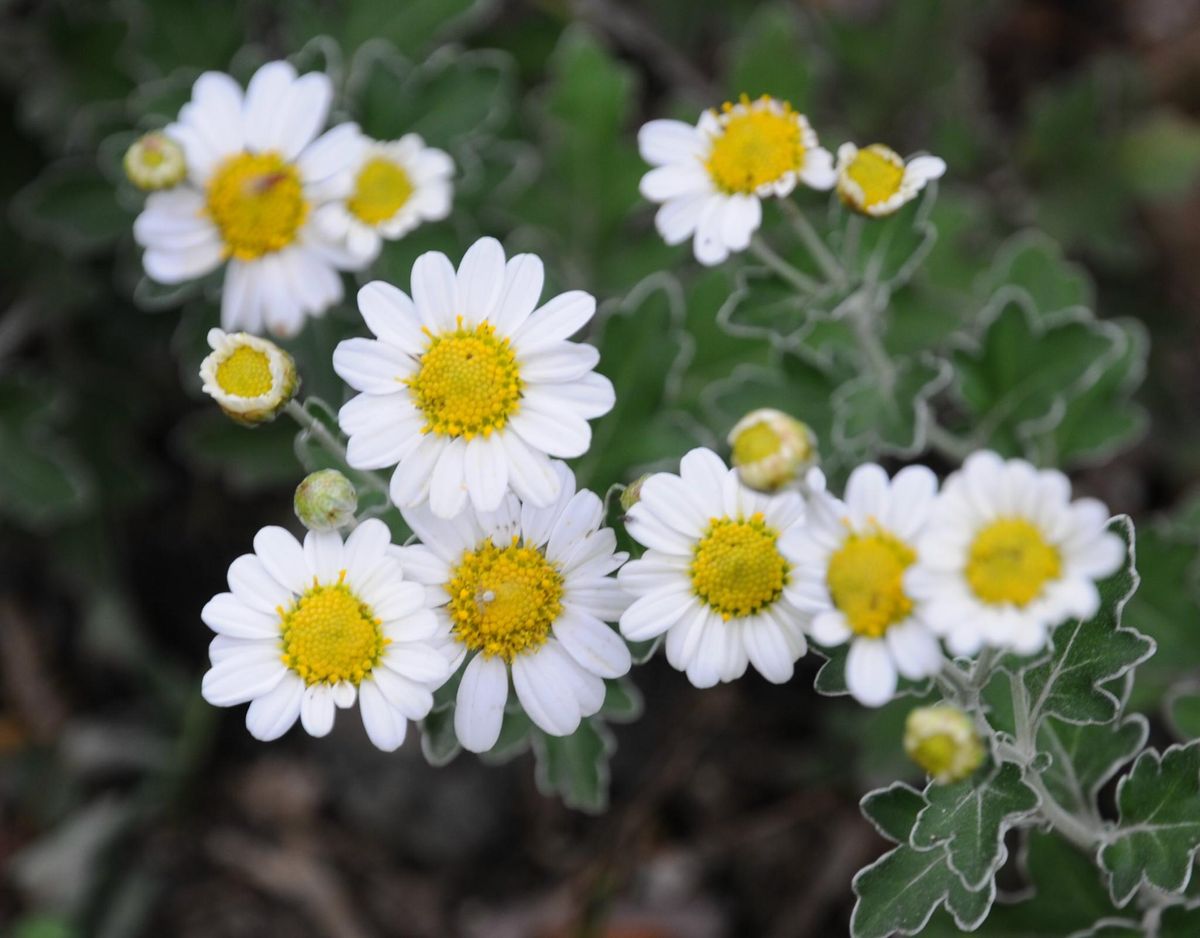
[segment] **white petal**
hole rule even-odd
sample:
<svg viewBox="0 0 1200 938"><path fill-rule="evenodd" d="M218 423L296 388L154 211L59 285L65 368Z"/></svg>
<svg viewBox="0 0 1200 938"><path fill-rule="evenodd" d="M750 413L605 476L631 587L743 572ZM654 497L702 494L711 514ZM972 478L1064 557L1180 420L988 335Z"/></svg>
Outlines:
<svg viewBox="0 0 1200 938"><path fill-rule="evenodd" d="M331 687L323 682L307 686L303 696L300 714L303 727L309 735L319 738L328 735L333 726L336 708Z"/></svg>
<svg viewBox="0 0 1200 938"><path fill-rule="evenodd" d="M171 285L182 283L200 277L218 267L224 259L223 247L218 240L209 240L196 245L179 250L169 250L147 249L143 256L143 266L148 276L159 283Z"/></svg>
<svg viewBox="0 0 1200 938"><path fill-rule="evenodd" d="M446 255L435 251L430 251L419 256L414 263L411 277L414 302L423 322L434 331L446 331L454 328L459 311L455 270Z"/></svg>
<svg viewBox="0 0 1200 938"><path fill-rule="evenodd" d="M385 658L385 663L388 668L400 675L420 684L424 684L432 688L439 686L449 676L447 660L430 647L419 644L407 644L399 647Z"/></svg>
<svg viewBox="0 0 1200 938"><path fill-rule="evenodd" d="M643 159L653 165L660 165L681 162L694 158L698 158L703 148L703 136L694 126L677 120L657 119L648 122L639 129L638 136L639 151Z"/></svg>
<svg viewBox="0 0 1200 938"><path fill-rule="evenodd" d="M665 632L683 617L684 613L696 606L690 582L683 580L678 587L671 590L658 591L639 598L632 603L621 617L619 627L622 634L631 641L644 641L658 636Z"/></svg>
<svg viewBox="0 0 1200 938"><path fill-rule="evenodd" d="M386 394L398 391L402 388L402 381L413 372L414 361L397 348L384 342L357 337L341 341L334 350L333 361L334 369L341 378L355 390L375 394Z"/></svg>
<svg viewBox="0 0 1200 938"><path fill-rule="evenodd" d="M894 696L897 684L897 673L885 641L859 637L851 645L845 667L845 678L847 687L856 700L866 706L876 707L888 702Z"/></svg>
<svg viewBox="0 0 1200 938"><path fill-rule="evenodd" d="M259 152L277 148L276 129L276 120L280 113L292 84L296 79L296 71L288 62L274 61L261 66L249 82L245 96L243 124L247 146L251 149Z"/></svg>
<svg viewBox="0 0 1200 938"><path fill-rule="evenodd" d="M312 575L308 568L301 545L291 533L279 526L266 526L256 534L253 541L255 552L273 578L292 592L298 595L306 591L312 584Z"/></svg>
<svg viewBox="0 0 1200 938"><path fill-rule="evenodd" d="M412 355L419 354L427 344L427 339L421 331L421 323L414 304L409 296L397 288L383 281L372 281L361 288L357 296L358 306L369 329L380 339Z"/></svg>
<svg viewBox="0 0 1200 938"><path fill-rule="evenodd" d="M526 356L521 348L516 349L520 360L520 370L522 379L530 383L564 383L576 380L595 368L599 360L599 351L592 345L556 341L550 345Z"/></svg>
<svg viewBox="0 0 1200 938"><path fill-rule="evenodd" d="M398 507L403 508L414 506L427 497L432 473L445 446L443 439L432 434L423 437L414 449L400 462L392 476L389 489L392 502Z"/></svg>
<svg viewBox="0 0 1200 938"><path fill-rule="evenodd" d="M202 681L202 695L206 701L215 706L231 706L249 701L268 693L277 685L287 672L277 653L256 647L239 654L224 658L214 665L205 674Z"/></svg>
<svg viewBox="0 0 1200 938"><path fill-rule="evenodd" d="M461 512L467 502L468 491L465 479L465 460L466 442L460 438L451 440L443 449L434 469L430 483L429 500L430 508L436 516L443 518L452 518Z"/></svg>
<svg viewBox="0 0 1200 938"><path fill-rule="evenodd" d="M486 752L494 746L501 730L508 693L508 670L502 659L477 654L466 666L458 691L454 717L455 733L462 747L473 752Z"/></svg>
<svg viewBox="0 0 1200 938"><path fill-rule="evenodd" d="M537 409L527 402L511 421L512 430L531 448L551 456L563 458L575 458L586 452L591 442L591 430L586 420L579 416L568 412L553 413Z"/></svg>
<svg viewBox="0 0 1200 938"><path fill-rule="evenodd" d="M522 326L513 333L513 340L523 357L528 357L547 349L577 332L593 317L596 309L596 300L592 295L582 291L576 290L558 295L531 314Z"/></svg>
<svg viewBox="0 0 1200 938"><path fill-rule="evenodd" d="M497 435L489 437L479 436L467 442L464 457L464 477L472 502L477 510L487 512L496 510L508 489L508 464L503 444Z"/></svg>
<svg viewBox="0 0 1200 938"><path fill-rule="evenodd" d="M246 727L253 737L264 742L276 740L286 733L299 717L306 684L296 675L289 672L270 692L253 700L246 713Z"/></svg>
<svg viewBox="0 0 1200 938"><path fill-rule="evenodd" d="M458 311L471 325L490 319L500 298L505 282L505 256L503 248L495 238L485 237L479 239L466 251L457 273L457 288L459 299Z"/></svg>
<svg viewBox="0 0 1200 938"><path fill-rule="evenodd" d="M742 633L743 639L750 661L758 672L768 681L779 684L790 680L794 672L794 661L790 647L780 627L770 619L761 616L744 623Z"/></svg>
<svg viewBox="0 0 1200 938"><path fill-rule="evenodd" d="M305 558L312 575L322 584L336 583L345 566L342 538L334 531L309 531L305 538L304 547Z"/></svg>
<svg viewBox="0 0 1200 938"><path fill-rule="evenodd" d="M231 590L238 599L252 608L273 616L280 606L289 606L293 598L291 592L272 577L258 557L252 554L237 557L230 566L227 577Z"/></svg>
<svg viewBox="0 0 1200 938"><path fill-rule="evenodd" d="M543 263L536 255L522 254L513 257L507 262L503 289L496 305L493 320L499 335L509 336L521 325L534 309L543 289L544 277Z"/></svg>
<svg viewBox="0 0 1200 938"><path fill-rule="evenodd" d="M277 615L271 614L249 607L231 593L222 593L213 597L204 607L201 612L201 620L218 634L241 639L265 639L279 636L279 620Z"/></svg>
<svg viewBox="0 0 1200 938"><path fill-rule="evenodd" d="M628 647L618 634L598 619L566 608L553 625L553 632L567 652L581 666L592 673L605 678L615 678L626 674L631 666L631 657Z"/></svg>
<svg viewBox="0 0 1200 938"><path fill-rule="evenodd" d="M350 171L361 158L363 142L358 125L351 123L342 123L328 130L306 147L295 163L307 185L313 185Z"/></svg>
<svg viewBox="0 0 1200 938"><path fill-rule="evenodd" d="M432 691L426 686L403 677L387 668L374 668L371 673L369 680L378 688L391 707L407 719L414 720L424 719L430 712L434 703Z"/></svg>
<svg viewBox="0 0 1200 938"><path fill-rule="evenodd" d="M509 474L509 483L518 496L526 503L538 506L550 504L558 497L560 483L552 462L545 454L531 447L515 434L504 433L500 438L505 450Z"/></svg>
<svg viewBox="0 0 1200 938"><path fill-rule="evenodd" d="M885 639L899 673L910 680L917 680L936 674L941 668L945 660L937 639L920 622L910 621L892 627L885 634Z"/></svg>
<svg viewBox="0 0 1200 938"><path fill-rule="evenodd" d="M536 652L517 656L511 665L514 689L526 713L539 728L552 735L565 736L574 732L580 723L581 713L573 675L569 669L569 659L552 638Z"/></svg>
<svg viewBox="0 0 1200 938"><path fill-rule="evenodd" d="M403 743L407 728L407 719L391 706L373 681L364 681L359 687L359 701L364 727L371 742L382 751L389 752L396 750Z"/></svg>

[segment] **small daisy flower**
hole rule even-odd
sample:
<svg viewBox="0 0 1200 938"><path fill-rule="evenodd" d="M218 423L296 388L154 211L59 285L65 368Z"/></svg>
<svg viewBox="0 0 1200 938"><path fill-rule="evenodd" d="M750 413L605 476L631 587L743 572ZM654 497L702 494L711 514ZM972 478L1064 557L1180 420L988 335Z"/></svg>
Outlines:
<svg viewBox="0 0 1200 938"><path fill-rule="evenodd" d="M559 480L549 457L574 458L587 451L592 436L588 421L609 412L615 402L611 381L593 371L600 355L593 345L565 341L592 319L596 299L580 290L561 294L536 309L543 284L543 263L533 255L518 255L507 261L498 240L483 237L468 250L457 272L443 253L429 252L418 257L412 271L412 298L386 282L371 282L359 292L359 307L375 339L355 338L341 342L334 352L334 369L358 394L341 409L338 422L349 438L347 459L357 469L396 467L390 487L393 504L406 509L427 499L435 515L450 519L470 503L477 511L496 511L509 488L525 501L544 507L559 497Z"/></svg>
<svg viewBox="0 0 1200 938"><path fill-rule="evenodd" d="M1061 472L1037 469L1021 459L1006 460L986 450L969 456L962 468L947 480L918 549L920 560L906 573L905 588L919 603L919 614L945 640L952 654L972 655L985 645L1028 655L1044 648L1050 630L1069 618L1088 619L1098 611L1101 599L1095 581L1114 573L1125 559L1122 539L1106 530L1110 514L1104 504L1094 499L1071 500L1071 484Z"/></svg>
<svg viewBox="0 0 1200 938"><path fill-rule="evenodd" d="M629 510L625 524L630 535L648 549L640 559L627 563L618 574L619 583L636 598L621 618L620 630L631 641L647 641L665 633L667 661L699 688L742 677L749 663L768 681L779 684L791 678L795 661L807 651L796 599L798 546L805 513L801 497L793 491L772 497L752 491L740 484L736 470L728 468L713 451L698 447L682 458L679 475L658 472L643 482L639 501Z"/></svg>
<svg viewBox="0 0 1200 938"><path fill-rule="evenodd" d="M210 704L223 707L250 702L245 721L252 736L267 741L281 737L299 718L307 734L320 737L331 731L336 709L350 708L358 700L366 733L378 748L391 752L403 742L408 721L423 719L433 706L432 694L452 673L441 647L446 638L445 622L429 608L424 587L404 579L402 568L390 551L390 534L383 522L373 519L361 523L344 542L336 532L309 532L302 544L280 527L265 527L254 538L254 553L239 557L228 569L230 592L217 595L202 609L201 618L217 635L210 646L211 669L204 676L201 693Z"/></svg>
<svg viewBox="0 0 1200 938"><path fill-rule="evenodd" d="M772 492L800 482L815 465L818 456L815 435L807 425L778 410L767 408L761 408L748 413L734 425L726 438L732 449L732 462L738 470L743 484L760 491Z"/></svg>
<svg viewBox="0 0 1200 938"><path fill-rule="evenodd" d="M692 237L696 259L707 266L723 262L731 253L745 250L761 222L761 199L788 196L799 181L816 190L828 190L835 182L831 153L819 146L817 137L804 115L793 111L789 103L765 96L751 102L745 95L737 104L726 103L720 112L706 109L695 127L677 120L653 120L642 127L638 136L641 157L655 167L641 179L640 191L647 200L663 204L656 214L656 228L668 244L679 244Z"/></svg>
<svg viewBox="0 0 1200 938"><path fill-rule="evenodd" d="M452 642L445 647L455 667L468 658L458 690L454 720L456 735L464 748L478 753L491 749L500 734L510 681L523 710L540 729L553 736L571 735L584 719L598 712L606 695L604 679L624 676L632 664L626 644L608 622L617 620L629 599L611 575L628 556L616 551L616 535L610 528L601 528L605 511L601 500L591 491L576 492L574 477L562 462L551 466L559 482L557 500L542 508L508 494L493 513L469 509L451 522L438 518L425 504L402 512L422 543L397 550L406 571L428 589L438 615L450 630Z"/></svg>
<svg viewBox="0 0 1200 938"><path fill-rule="evenodd" d="M243 424L252 425L272 420L294 396L299 387L300 381L292 357L272 342L244 333L229 334L215 328L208 332L207 342L214 351L203 360L199 373L203 383L203 391L215 400L227 416Z"/></svg>
<svg viewBox="0 0 1200 938"><path fill-rule="evenodd" d="M379 255L383 240L399 240L424 222L444 219L449 214L452 202L454 165L449 155L441 150L427 146L418 134L408 134L396 141L369 142L354 175L353 188L344 201L329 203L320 210L317 222L327 236L345 244L350 253L370 261Z"/></svg>
<svg viewBox="0 0 1200 938"><path fill-rule="evenodd" d="M151 194L134 225L135 240L144 248L143 264L148 277L171 285L196 279L225 264L221 311L222 327L289 336L299 332L306 315L319 315L344 295L339 269L355 269L361 262L322 238L312 223L315 208L349 193L363 144L354 124L341 124L318 137L327 117L333 92L329 77L315 72L298 77L292 65L278 60L260 67L244 92L230 76L215 72L202 73L193 86L192 98L164 133L183 147L190 181L169 191Z"/></svg>
<svg viewBox="0 0 1200 938"><path fill-rule="evenodd" d="M850 643L845 672L846 686L854 698L866 706L879 706L893 699L899 675L915 681L933 675L945 661L938 640L914 610L914 603L904 586L904 574L918 558L916 545L935 503L937 479L925 466L904 467L891 481L881 467L870 464L857 467L848 479L844 502L822 492L813 494L809 502L809 522L799 538L798 606L812 617L808 632L816 642L829 647Z"/></svg>
<svg viewBox="0 0 1200 938"><path fill-rule="evenodd" d="M170 188L183 180L188 172L183 150L179 144L162 132L154 131L144 135L128 148L123 159L123 167L129 180L139 188L148 191Z"/></svg>
<svg viewBox="0 0 1200 938"><path fill-rule="evenodd" d="M873 144L861 149L849 142L838 148L836 172L837 180L837 192L843 203L861 214L878 217L891 214L916 197L928 182L940 178L946 170L946 163L938 157L926 155L914 157L907 162L893 150L881 144Z"/></svg>

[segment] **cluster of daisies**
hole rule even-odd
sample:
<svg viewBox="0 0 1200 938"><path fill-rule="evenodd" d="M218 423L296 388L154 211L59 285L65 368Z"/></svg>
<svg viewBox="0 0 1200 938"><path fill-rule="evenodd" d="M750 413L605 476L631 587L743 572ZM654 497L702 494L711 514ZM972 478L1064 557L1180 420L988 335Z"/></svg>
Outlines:
<svg viewBox="0 0 1200 938"><path fill-rule="evenodd" d="M875 218L891 214L915 197L927 183L943 176L946 166L942 159L922 154L907 161L882 143L860 148L848 142L838 148L836 163L804 115L793 110L789 103L765 95L752 101L744 95L738 103L726 103L720 111L707 109L695 125L668 119L652 120L641 128L638 139L642 157L653 167L641 180L641 194L652 202L661 203L654 222L667 244L679 244L692 238L695 258L704 265L715 265L748 248L762 220L762 200L772 197L788 197L799 184L821 192L835 187L840 200L853 211Z"/></svg>
<svg viewBox="0 0 1200 938"><path fill-rule="evenodd" d="M314 737L330 732L337 710L358 705L367 734L380 749L394 750L434 706L434 692L454 681L454 730L463 748L482 753L496 745L507 713L522 711L547 735L569 736L605 702L606 684L632 668L630 644L662 640L667 661L699 688L740 678L751 666L769 682L787 682L809 645L844 647L846 687L865 705L891 700L901 680L933 676L950 655L973 655L986 646L1033 654L1060 622L1098 610L1097 581L1120 566L1124 549L1099 501L1073 500L1064 475L985 452L974 455L941 486L925 467L855 469L841 498L827 491L808 427L778 412L752 412L731 431L732 468L709 448L690 451L675 472L651 474L624 493L624 527L639 556L621 550L603 499L577 485L566 463L592 446L590 423L614 407L614 386L597 371L597 348L572 340L595 316L595 297L575 290L543 300L544 268L534 254L507 255L497 240L483 237L454 265L446 255L429 251L414 262L409 292L376 280L358 291L358 307L370 336L342 341L333 353L334 370L355 393L337 413L348 467L363 473L389 471L388 493L414 538L398 545L382 520L355 521L354 490L340 474L312 476L301 489L305 538L268 526L228 569L228 589L205 605L201 618L215 633L202 694L216 706L249 705L245 722L255 738L277 739L298 721ZM332 93L328 79L276 62L261 67L244 91L226 74L201 75L177 121L127 154L129 176L154 190L135 226L149 276L171 284L225 266L221 322L201 371L205 390L234 418L249 425L273 418L292 398L299 381L292 358L254 331L287 335L341 297L340 270L357 269L420 220L447 214L451 193L449 158L413 137L375 144L348 123L323 131ZM841 148L836 166L802 115L769 98L706 113L697 126L655 120L640 133L643 152L656 167L642 181L668 241L694 236L697 258L710 264L747 245L767 194L787 195L796 184L838 189L847 204L871 215L892 212L944 167L931 157L905 162L884 147Z"/></svg>
<svg viewBox="0 0 1200 938"><path fill-rule="evenodd" d="M133 229L148 277L168 286L191 281L223 268L221 326L288 337L297 333L308 316L319 316L343 298L342 271L359 271L377 258L384 240L400 238L423 221L445 218L451 207L454 166L449 156L410 134L395 141L371 141L351 122L325 129L334 92L330 78L318 72L299 76L288 62L274 61L260 67L244 89L226 73L202 73L174 123L141 139L126 153L124 164L129 179L150 193Z"/></svg>
<svg viewBox="0 0 1200 938"><path fill-rule="evenodd" d="M879 705L894 697L900 678L917 680L936 674L949 654L972 655L986 645L1028 654L1044 647L1051 629L1070 617L1090 617L1100 606L1096 582L1120 566L1124 542L1106 530L1109 512L1097 500L1073 500L1064 475L981 451L941 487L930 469L912 465L891 476L874 464L854 470L841 499L826 490L807 428L779 413L755 411L734 428L732 469L711 449L693 449L674 472L650 474L626 501L625 530L642 551L635 560L619 549L601 497L577 487L566 460L590 446L589 422L615 404L611 382L595 372L596 348L570 340L595 314L594 298L576 290L542 301L543 266L535 255L506 256L498 241L484 237L469 249L456 269L442 253L425 253L414 264L410 294L378 281L361 288L358 305L372 338L346 339L334 350L334 369L356 393L339 411L350 467L391 471L390 494L415 539L395 546L379 521L361 522L345 541L334 531L310 531L302 545L278 527L265 529L229 570L229 589L206 606L202 618L216 633L203 694L215 705L251 702L246 724L258 738L274 738L298 720L315 736L329 731L335 709L360 701L366 732L384 750L400 745L408 722L428 715L436 689L457 676L454 728L463 748L490 750L515 704L546 734L568 735L603 705L606 681L629 672L631 643L663 639L667 661L699 688L740 678L750 665L770 682L785 683L811 640L827 651L846 644L845 677L849 692L865 705ZM253 338L217 334L204 371L227 399L270 386L272 361Z"/></svg>

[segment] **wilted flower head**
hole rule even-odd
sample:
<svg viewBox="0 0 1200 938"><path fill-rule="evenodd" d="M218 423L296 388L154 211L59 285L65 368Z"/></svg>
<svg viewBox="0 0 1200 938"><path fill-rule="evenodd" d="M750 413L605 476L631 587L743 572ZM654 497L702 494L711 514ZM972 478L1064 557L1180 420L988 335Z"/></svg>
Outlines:
<svg viewBox="0 0 1200 938"><path fill-rule="evenodd" d="M982 764L985 753L981 740L969 716L957 707L943 704L913 709L907 718L904 739L905 751L914 762L936 781L943 784L962 780L972 774Z"/></svg>
<svg viewBox="0 0 1200 938"><path fill-rule="evenodd" d="M925 155L915 157L907 162L893 150L881 144L873 144L860 149L851 143L845 143L838 149L836 170L837 178L837 193L845 205L862 214L877 217L891 214L916 197L926 184L941 177L947 168L945 162L938 157Z"/></svg>
<svg viewBox="0 0 1200 938"><path fill-rule="evenodd" d="M802 479L817 460L816 437L807 425L778 410L763 408L750 412L735 424L727 438L732 448L732 460L744 485L762 491L773 492Z"/></svg>
<svg viewBox="0 0 1200 938"><path fill-rule="evenodd" d="M149 191L170 188L185 179L187 170L184 152L179 144L160 131L153 131L142 136L129 147L123 159L123 167L129 180L140 189Z"/></svg>
<svg viewBox="0 0 1200 938"><path fill-rule="evenodd" d="M300 384L294 362L290 355L270 341L244 333L228 334L214 327L208 334L208 341L213 351L202 363L200 370L204 392L212 397L229 417L248 426L272 420L293 397Z"/></svg>

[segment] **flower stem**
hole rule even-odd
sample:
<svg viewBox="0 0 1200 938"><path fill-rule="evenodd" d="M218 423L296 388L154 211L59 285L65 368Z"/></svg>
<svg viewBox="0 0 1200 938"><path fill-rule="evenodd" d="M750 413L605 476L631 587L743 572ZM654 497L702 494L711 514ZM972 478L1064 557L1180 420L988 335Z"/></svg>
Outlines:
<svg viewBox="0 0 1200 938"><path fill-rule="evenodd" d="M760 237L756 236L751 240L750 251L761 261L775 273L802 293L809 294L817 293L820 288L820 284L775 253Z"/></svg>
<svg viewBox="0 0 1200 938"><path fill-rule="evenodd" d="M789 199L783 199L780 204L809 252L827 280L832 283L843 285L847 282L846 270L842 264L835 256L818 233L802 210Z"/></svg>
<svg viewBox="0 0 1200 938"><path fill-rule="evenodd" d="M314 438L320 446L354 475L364 480L374 489L384 495L385 499L390 495L388 485L373 472L358 470L349 464L346 446L329 429L321 419L308 411L306 407L293 400L287 403L285 410L301 428L302 436Z"/></svg>
<svg viewBox="0 0 1200 938"><path fill-rule="evenodd" d="M879 336L876 305L874 301L875 283L866 283L848 301L848 318L853 329L868 372L872 374L887 398L894 387L896 374L894 365Z"/></svg>

